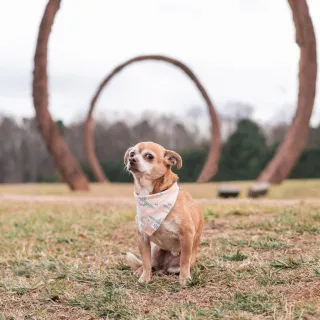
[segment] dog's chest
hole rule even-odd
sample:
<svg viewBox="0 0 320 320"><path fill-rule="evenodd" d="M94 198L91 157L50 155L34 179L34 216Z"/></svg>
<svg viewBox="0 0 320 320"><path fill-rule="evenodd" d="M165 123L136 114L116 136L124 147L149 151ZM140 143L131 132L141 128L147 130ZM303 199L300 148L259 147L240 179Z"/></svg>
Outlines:
<svg viewBox="0 0 320 320"><path fill-rule="evenodd" d="M154 234L150 236L150 240L153 242L162 249L165 250L171 251L172 253L176 253L180 252L179 229L179 221L178 221L172 217L168 216L161 224L158 230L153 233Z"/></svg>

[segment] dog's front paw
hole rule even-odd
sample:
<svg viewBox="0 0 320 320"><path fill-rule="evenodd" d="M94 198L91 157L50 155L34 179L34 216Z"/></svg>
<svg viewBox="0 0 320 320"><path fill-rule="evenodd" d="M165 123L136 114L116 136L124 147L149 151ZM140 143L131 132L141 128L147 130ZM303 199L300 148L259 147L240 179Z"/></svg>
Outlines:
<svg viewBox="0 0 320 320"><path fill-rule="evenodd" d="M180 275L179 280L180 285L184 287L188 284L189 280L191 280L191 277L190 276L186 277L181 277Z"/></svg>
<svg viewBox="0 0 320 320"><path fill-rule="evenodd" d="M148 284L150 282L151 278L151 276L149 275L145 275L145 273L143 272L138 281L139 283L144 284Z"/></svg>
<svg viewBox="0 0 320 320"><path fill-rule="evenodd" d="M142 275L143 271L143 266L140 267L134 272L134 276L139 277Z"/></svg>

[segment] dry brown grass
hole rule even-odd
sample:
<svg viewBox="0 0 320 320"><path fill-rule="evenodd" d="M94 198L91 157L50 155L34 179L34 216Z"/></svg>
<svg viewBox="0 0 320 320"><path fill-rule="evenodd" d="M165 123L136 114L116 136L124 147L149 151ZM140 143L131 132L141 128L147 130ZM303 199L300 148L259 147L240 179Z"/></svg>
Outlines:
<svg viewBox="0 0 320 320"><path fill-rule="evenodd" d="M148 286L140 286L124 262L124 254L128 249L137 252L135 237L134 206L129 202L83 200L84 195L69 195L68 191L59 186L33 186L29 190L23 186L0 187L2 193L40 194L69 196L64 201L31 199L1 200L0 209L0 319L221 319L320 319L320 206L304 203L277 206L277 202L268 203L262 202L245 203L225 202L212 204L204 201L202 205L206 220L199 259L188 288L180 288L177 277L169 276L155 276ZM103 189L117 196L129 196L133 192L126 184L117 188L101 187L91 193L89 197L98 198L104 194ZM186 189L198 192L197 198L210 194L199 185L185 185ZM296 191L297 183L290 184L290 192L281 189L283 194L308 194L302 190ZM311 182L304 182L311 188Z"/></svg>
<svg viewBox="0 0 320 320"><path fill-rule="evenodd" d="M132 197L132 184L120 183L115 183L111 184L91 184L90 187L91 188L90 192L83 192L71 193L65 184L18 184L0 185L0 194L49 195L54 195L69 196L79 198L84 196L95 197ZM312 180L289 180L278 186L272 186L267 198L274 199L320 199L320 179L314 179ZM183 189L192 193L193 197L197 199L210 198L215 198L217 189L218 183L194 184L196 183L182 183L180 185ZM242 187L241 198L246 197L248 188L253 182L251 181L244 182L229 182L229 184L237 184Z"/></svg>

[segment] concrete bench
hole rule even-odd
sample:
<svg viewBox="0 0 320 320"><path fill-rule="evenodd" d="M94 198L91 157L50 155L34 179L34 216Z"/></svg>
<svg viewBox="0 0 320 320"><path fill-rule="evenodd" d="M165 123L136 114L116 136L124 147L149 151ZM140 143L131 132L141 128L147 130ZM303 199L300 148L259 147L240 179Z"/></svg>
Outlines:
<svg viewBox="0 0 320 320"><path fill-rule="evenodd" d="M235 198L239 196L241 189L239 186L235 185L219 185L217 189L217 196L220 198Z"/></svg>
<svg viewBox="0 0 320 320"><path fill-rule="evenodd" d="M269 183L265 182L260 182L262 183L257 183L253 185L251 185L248 191L248 197L252 198L256 198L264 196L268 193L270 185Z"/></svg>

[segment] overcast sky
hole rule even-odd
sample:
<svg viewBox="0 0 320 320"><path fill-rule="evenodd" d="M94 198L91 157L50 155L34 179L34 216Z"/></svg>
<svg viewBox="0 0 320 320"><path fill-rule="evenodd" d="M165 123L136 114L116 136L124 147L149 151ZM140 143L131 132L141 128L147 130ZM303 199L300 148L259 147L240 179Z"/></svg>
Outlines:
<svg viewBox="0 0 320 320"><path fill-rule="evenodd" d="M110 1L102 0L63 0L55 21L49 44L50 109L54 117L74 122L86 113L91 97L104 76L118 64L131 57L142 54L163 54L183 61L196 73L220 112L227 113L226 105L230 100L254 105L254 118L268 123L276 118L292 115L292 109L295 105L297 94L297 78L299 51L295 43L294 30L291 13L286 0L125 0ZM21 117L34 115L31 93L33 58L38 29L47 0L11 0L2 2L0 9L1 48L0 53L0 113ZM150 61L130 66L115 78L104 92L97 106L97 113L118 112L122 115L128 112L138 114L147 109L169 112L183 112L191 106L197 105L205 108L204 102L194 86L179 70L163 63ZM320 0L308 0L309 6L318 38L320 33ZM318 81L318 91L312 121L314 125L320 123L320 85ZM318 61L320 61L320 49L318 44Z"/></svg>

